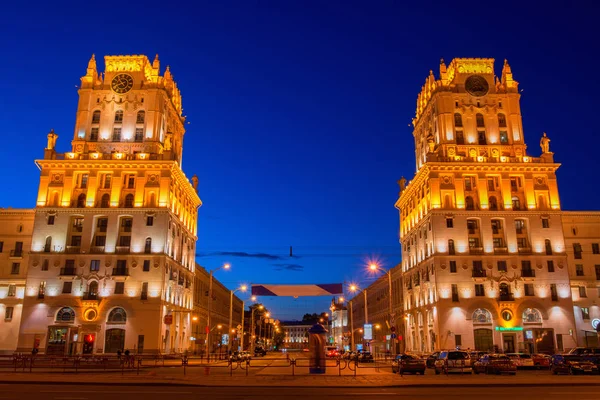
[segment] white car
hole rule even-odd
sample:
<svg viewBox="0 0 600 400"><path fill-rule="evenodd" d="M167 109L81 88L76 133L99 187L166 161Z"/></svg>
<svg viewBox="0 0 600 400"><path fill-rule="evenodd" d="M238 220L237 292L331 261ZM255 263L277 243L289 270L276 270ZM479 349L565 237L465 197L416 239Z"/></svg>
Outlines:
<svg viewBox="0 0 600 400"><path fill-rule="evenodd" d="M506 355L514 362L518 369L519 368L532 368L534 367L534 363L533 359L530 354L524 353L507 353Z"/></svg>
<svg viewBox="0 0 600 400"><path fill-rule="evenodd" d="M435 363L435 374L446 373L465 373L472 374L472 365L469 353L465 351L455 350L450 351L441 351Z"/></svg>

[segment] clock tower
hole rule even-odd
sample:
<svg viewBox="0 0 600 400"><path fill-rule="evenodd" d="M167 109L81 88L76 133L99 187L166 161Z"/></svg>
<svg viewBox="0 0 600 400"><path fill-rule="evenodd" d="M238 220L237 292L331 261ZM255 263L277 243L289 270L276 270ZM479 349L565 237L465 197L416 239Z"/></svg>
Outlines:
<svg viewBox="0 0 600 400"><path fill-rule="evenodd" d="M168 66L161 77L158 55L152 62L144 55L105 56L105 72L99 74L94 56L89 60L86 73L81 79L74 132L70 151L58 154L56 146L58 135L53 131L49 132L44 158L35 162L41 171L19 341L18 351L30 351L34 347L46 355L112 353L125 349L147 353L158 352L165 353L188 348L192 345L191 319L197 233L197 210L201 203L197 190L197 178L187 179L181 168L185 119L182 115L181 95Z"/></svg>

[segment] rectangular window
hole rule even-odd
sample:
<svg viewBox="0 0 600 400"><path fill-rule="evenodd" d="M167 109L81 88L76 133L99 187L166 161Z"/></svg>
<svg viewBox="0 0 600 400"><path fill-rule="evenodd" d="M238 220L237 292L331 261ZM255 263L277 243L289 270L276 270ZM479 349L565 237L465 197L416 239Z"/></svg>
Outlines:
<svg viewBox="0 0 600 400"><path fill-rule="evenodd" d="M49 215L47 221L47 225L54 225L55 221L55 216L53 215Z"/></svg>
<svg viewBox="0 0 600 400"><path fill-rule="evenodd" d="M582 319L585 320L589 320L590 318L589 312L589 308L587 307L582 307L581 309L582 315Z"/></svg>
<svg viewBox="0 0 600 400"><path fill-rule="evenodd" d="M96 236L95 239L95 246L101 247L105 246L106 240L106 236Z"/></svg>
<svg viewBox="0 0 600 400"><path fill-rule="evenodd" d="M135 142L142 142L143 140L143 128L136 128L135 133Z"/></svg>
<svg viewBox="0 0 600 400"><path fill-rule="evenodd" d="M126 180L126 188L131 189L135 188L135 175L131 174L132 175L127 175Z"/></svg>
<svg viewBox="0 0 600 400"><path fill-rule="evenodd" d="M141 300L147 300L148 292L148 282L144 282L142 283Z"/></svg>
<svg viewBox="0 0 600 400"><path fill-rule="evenodd" d="M524 221L522 220L516 220L514 221L515 225L515 229L517 234L523 234L523 233L525 226Z"/></svg>
<svg viewBox="0 0 600 400"><path fill-rule="evenodd" d="M528 239L520 237L522 238L517 238L517 242L518 248L525 249L523 248L527 248L527 240Z"/></svg>
<svg viewBox="0 0 600 400"><path fill-rule="evenodd" d="M97 231L100 232L107 232L108 218L99 218L97 222Z"/></svg>
<svg viewBox="0 0 600 400"><path fill-rule="evenodd" d="M456 143L460 145L464 144L464 135L462 130L457 130L456 133Z"/></svg>
<svg viewBox="0 0 600 400"><path fill-rule="evenodd" d="M44 298L45 294L46 283L47 282L44 281L40 282L38 290L38 298Z"/></svg>
<svg viewBox="0 0 600 400"><path fill-rule="evenodd" d="M3 242L0 242L0 253L2 253L3 249Z"/></svg>
<svg viewBox="0 0 600 400"><path fill-rule="evenodd" d="M71 294L72 292L72 281L67 281L63 283L63 287L62 292L64 294Z"/></svg>
<svg viewBox="0 0 600 400"><path fill-rule="evenodd" d="M503 144L508 144L508 136L507 131L500 131L500 143Z"/></svg>
<svg viewBox="0 0 600 400"><path fill-rule="evenodd" d="M81 174L79 177L79 188L85 189L86 188L87 188L88 183L88 179L89 175L87 174Z"/></svg>
<svg viewBox="0 0 600 400"><path fill-rule="evenodd" d="M119 239L119 246L122 247L130 247L131 240L131 236L121 236Z"/></svg>
<svg viewBox="0 0 600 400"><path fill-rule="evenodd" d="M493 247L496 248L503 248L505 247L502 238L493 238Z"/></svg>
<svg viewBox="0 0 600 400"><path fill-rule="evenodd" d="M16 295L16 285L12 284L10 284L8 288L8 292L7 296L10 297L15 297Z"/></svg>
<svg viewBox="0 0 600 400"><path fill-rule="evenodd" d="M476 188L476 184L475 177L469 176L467 176L464 178L465 182L465 191L471 191L475 189Z"/></svg>
<svg viewBox="0 0 600 400"><path fill-rule="evenodd" d="M598 265L595 265L595 270L596 280L600 280L600 265L596 264Z"/></svg>
<svg viewBox="0 0 600 400"><path fill-rule="evenodd" d="M114 294L124 294L124 282L117 282L116 281L115 286Z"/></svg>
<svg viewBox="0 0 600 400"><path fill-rule="evenodd" d="M453 228L453 219L451 218L446 218L446 224L447 228Z"/></svg>
<svg viewBox="0 0 600 400"><path fill-rule="evenodd" d="M18 275L20 271L20 263L12 263L11 272L12 275Z"/></svg>
<svg viewBox="0 0 600 400"><path fill-rule="evenodd" d="M598 243L592 243L592 254L600 254L600 244Z"/></svg>
<svg viewBox="0 0 600 400"><path fill-rule="evenodd" d="M583 265L581 264L576 264L576 276L584 276L584 272Z"/></svg>
<svg viewBox="0 0 600 400"><path fill-rule="evenodd" d="M507 272L507 262L505 261L498 261L497 263L497 267L499 272Z"/></svg>
<svg viewBox="0 0 600 400"><path fill-rule="evenodd" d="M114 127L113 130L112 141L118 142L121 141L121 128L119 127Z"/></svg>
<svg viewBox="0 0 600 400"><path fill-rule="evenodd" d="M552 284L550 285L551 291L551 300L554 301L558 301L558 297L557 288L556 284Z"/></svg>
<svg viewBox="0 0 600 400"><path fill-rule="evenodd" d="M100 267L100 260L91 260L90 265L90 271L93 272L98 272Z"/></svg>
<svg viewBox="0 0 600 400"><path fill-rule="evenodd" d="M452 301L454 302L458 302L459 300L457 284L452 284Z"/></svg>
<svg viewBox="0 0 600 400"><path fill-rule="evenodd" d="M469 248L481 248L479 238L469 238Z"/></svg>
<svg viewBox="0 0 600 400"><path fill-rule="evenodd" d="M487 144L485 131L478 131L478 144L481 145L485 145Z"/></svg>
<svg viewBox="0 0 600 400"><path fill-rule="evenodd" d="M449 262L450 264L450 272L452 273L456 273L457 271L456 261L451 261Z"/></svg>
<svg viewBox="0 0 600 400"><path fill-rule="evenodd" d="M146 222L146 226L153 226L153 222L154 218L153 216L147 216Z"/></svg>
<svg viewBox="0 0 600 400"><path fill-rule="evenodd" d="M81 236L72 236L71 239L70 246L76 247L80 247L81 245Z"/></svg>
<svg viewBox="0 0 600 400"><path fill-rule="evenodd" d="M106 189L110 189L111 187L111 178L112 178L111 174L106 174L104 175L103 184L103 188Z"/></svg>
<svg viewBox="0 0 600 400"><path fill-rule="evenodd" d="M484 284L476 284L475 287L475 295L478 296L485 296Z"/></svg>
<svg viewBox="0 0 600 400"><path fill-rule="evenodd" d="M573 243L574 257L576 259L582 259L582 248L580 243Z"/></svg>
<svg viewBox="0 0 600 400"><path fill-rule="evenodd" d="M150 260L144 260L143 267L143 272L149 272L150 270Z"/></svg>
<svg viewBox="0 0 600 400"><path fill-rule="evenodd" d="M525 296L534 296L534 288L533 284L529 283L527 284L525 284L524 287Z"/></svg>
<svg viewBox="0 0 600 400"><path fill-rule="evenodd" d="M462 346L462 336L459 334L455 334L455 345L457 348L461 346Z"/></svg>
<svg viewBox="0 0 600 400"><path fill-rule="evenodd" d="M92 129L91 127L90 140L91 141L96 141L98 140L98 136L99 128L95 127L93 127Z"/></svg>
<svg viewBox="0 0 600 400"><path fill-rule="evenodd" d="M554 265L554 264L553 260L548 260L547 262L547 266L548 272L555 272Z"/></svg>
<svg viewBox="0 0 600 400"><path fill-rule="evenodd" d="M478 229L478 225L477 220L469 219L471 220L467 220L467 226L469 235L470 234L475 234L477 229Z"/></svg>
<svg viewBox="0 0 600 400"><path fill-rule="evenodd" d="M81 233L83 230L83 225L84 219L82 218L75 218L73 219L72 230L74 232Z"/></svg>
<svg viewBox="0 0 600 400"><path fill-rule="evenodd" d="M583 286L579 286L579 296L582 298L586 298L587 296L586 289L587 288Z"/></svg>
<svg viewBox="0 0 600 400"><path fill-rule="evenodd" d="M495 191L495 187L494 180L493 178L488 178L487 182L488 184L488 191Z"/></svg>
<svg viewBox="0 0 600 400"><path fill-rule="evenodd" d="M549 219L547 218L542 218L542 228L549 228Z"/></svg>
<svg viewBox="0 0 600 400"><path fill-rule="evenodd" d="M41 270L44 271L48 271L49 267L49 261L48 259L44 259Z"/></svg>
<svg viewBox="0 0 600 400"><path fill-rule="evenodd" d="M5 312L5 321L11 321L13 317L13 315L14 307L6 307Z"/></svg>
<svg viewBox="0 0 600 400"><path fill-rule="evenodd" d="M520 177L511 177L510 180L511 190L513 191L517 191L521 186L521 181Z"/></svg>
<svg viewBox="0 0 600 400"><path fill-rule="evenodd" d="M499 234L502 229L502 221L500 220L492 220L491 223L493 234Z"/></svg>
<svg viewBox="0 0 600 400"><path fill-rule="evenodd" d="M557 343L557 347L560 352L564 351L563 339L562 334L558 334L556 335Z"/></svg>

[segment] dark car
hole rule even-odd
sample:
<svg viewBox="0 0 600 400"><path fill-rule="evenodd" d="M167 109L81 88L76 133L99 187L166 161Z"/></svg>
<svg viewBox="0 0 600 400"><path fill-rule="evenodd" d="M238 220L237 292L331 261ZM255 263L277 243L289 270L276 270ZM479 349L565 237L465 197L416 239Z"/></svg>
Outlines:
<svg viewBox="0 0 600 400"><path fill-rule="evenodd" d="M515 363L507 356L500 354L486 354L477 361L473 363L472 368L475 374L483 373L488 374L498 374L505 373L515 375L517 370Z"/></svg>
<svg viewBox="0 0 600 400"><path fill-rule="evenodd" d="M426 368L426 364L425 360L413 355L407 354L399 354L392 362L392 373L412 373L416 374L420 373L422 376L425 372Z"/></svg>
<svg viewBox="0 0 600 400"><path fill-rule="evenodd" d="M554 355L552 358L552 365L551 369L552 373L556 375L560 373L573 374L598 374L599 372L598 366L590 361L586 360L579 356L573 355Z"/></svg>
<svg viewBox="0 0 600 400"><path fill-rule="evenodd" d="M373 356L370 352L366 351L360 351L359 353L358 351L357 360L360 362L374 362L374 360Z"/></svg>
<svg viewBox="0 0 600 400"><path fill-rule="evenodd" d="M426 364L427 368L435 368L435 361L438 359L440 352L433 352L433 353L429 355L426 359Z"/></svg>
<svg viewBox="0 0 600 400"><path fill-rule="evenodd" d="M258 347L254 349L254 356L266 356L267 353L265 349L261 347Z"/></svg>

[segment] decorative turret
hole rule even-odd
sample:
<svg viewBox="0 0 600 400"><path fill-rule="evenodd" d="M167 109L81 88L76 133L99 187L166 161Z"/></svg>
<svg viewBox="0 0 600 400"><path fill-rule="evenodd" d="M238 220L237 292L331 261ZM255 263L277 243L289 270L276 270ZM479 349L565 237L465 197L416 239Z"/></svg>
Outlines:
<svg viewBox="0 0 600 400"><path fill-rule="evenodd" d="M87 65L86 75L81 78L82 86L85 86L89 84L93 84L98 78L98 74L96 64L95 56L93 53Z"/></svg>
<svg viewBox="0 0 600 400"><path fill-rule="evenodd" d="M502 75L501 82L507 90L509 89L513 89L517 90L518 88L518 82L513 79L513 76L511 68L506 59L505 58L502 71Z"/></svg>

